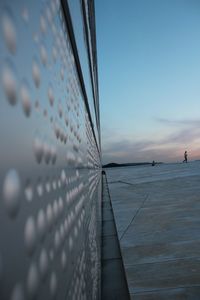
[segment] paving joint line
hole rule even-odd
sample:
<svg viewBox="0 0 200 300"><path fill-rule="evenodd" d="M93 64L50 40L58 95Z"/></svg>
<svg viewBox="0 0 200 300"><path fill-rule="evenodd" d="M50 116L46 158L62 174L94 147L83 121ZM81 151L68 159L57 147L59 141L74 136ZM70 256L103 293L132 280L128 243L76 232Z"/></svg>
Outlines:
<svg viewBox="0 0 200 300"><path fill-rule="evenodd" d="M187 288L200 287L200 285L198 284L196 285L186 285L174 287L165 288L151 289L143 291L134 292L130 292L130 295L133 295L146 294L150 292L152 293L157 292L171 290L182 289Z"/></svg>
<svg viewBox="0 0 200 300"><path fill-rule="evenodd" d="M166 263L175 261L186 260L196 259L200 259L200 256L190 256L186 257L181 257L173 259L174 258L170 259L163 260L151 262L143 262L139 263L127 264L126 263L124 264L126 268L127 267L131 267L143 265L148 264L153 264Z"/></svg>
<svg viewBox="0 0 200 300"><path fill-rule="evenodd" d="M138 209L135 214L132 218L129 224L126 228L123 233L119 239L120 242L128 230L129 228L132 224L135 219L140 211L144 206L145 203L149 197L149 194L147 194L141 205Z"/></svg>

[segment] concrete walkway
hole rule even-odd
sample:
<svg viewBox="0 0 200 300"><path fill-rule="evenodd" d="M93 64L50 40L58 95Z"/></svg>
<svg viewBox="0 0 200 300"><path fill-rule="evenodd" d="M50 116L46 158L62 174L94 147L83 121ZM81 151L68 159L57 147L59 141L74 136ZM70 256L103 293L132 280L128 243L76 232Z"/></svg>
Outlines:
<svg viewBox="0 0 200 300"><path fill-rule="evenodd" d="M147 300L154 299L192 299L190 300L200 299L200 162L184 164L175 164L151 166L110 169L106 171L119 239L128 282L129 290L132 298L136 300L141 299Z"/></svg>

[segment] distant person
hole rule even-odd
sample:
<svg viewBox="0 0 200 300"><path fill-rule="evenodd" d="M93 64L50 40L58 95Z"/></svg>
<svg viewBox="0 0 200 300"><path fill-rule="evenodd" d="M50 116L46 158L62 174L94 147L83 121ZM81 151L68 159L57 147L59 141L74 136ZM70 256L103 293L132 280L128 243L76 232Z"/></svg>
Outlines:
<svg viewBox="0 0 200 300"><path fill-rule="evenodd" d="M155 161L153 159L152 166L155 166Z"/></svg>
<svg viewBox="0 0 200 300"><path fill-rule="evenodd" d="M187 157L188 155L186 150L184 153L184 158L183 163L186 162L187 164Z"/></svg>

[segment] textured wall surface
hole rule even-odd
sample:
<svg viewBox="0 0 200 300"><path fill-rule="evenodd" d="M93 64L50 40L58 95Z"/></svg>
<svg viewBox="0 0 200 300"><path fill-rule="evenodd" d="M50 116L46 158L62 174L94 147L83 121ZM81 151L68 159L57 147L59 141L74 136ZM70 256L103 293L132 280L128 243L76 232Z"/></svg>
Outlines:
<svg viewBox="0 0 200 300"><path fill-rule="evenodd" d="M49 299L99 299L100 281L100 230L101 174L98 95L93 2L74 0L62 3L55 0L16 1L10 2L0 1L0 62L0 201L0 300ZM72 36L77 48L79 71L73 43ZM80 78L80 69L83 77L82 85ZM71 15L71 29L69 19Z"/></svg>

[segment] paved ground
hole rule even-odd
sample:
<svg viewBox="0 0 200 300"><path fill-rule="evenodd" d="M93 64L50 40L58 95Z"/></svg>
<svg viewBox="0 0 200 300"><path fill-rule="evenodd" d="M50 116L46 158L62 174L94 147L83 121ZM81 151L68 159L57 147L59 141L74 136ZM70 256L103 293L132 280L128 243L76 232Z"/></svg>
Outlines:
<svg viewBox="0 0 200 300"><path fill-rule="evenodd" d="M195 162L186 164L173 164L152 166L108 169L106 171L120 244L128 282L129 290L132 298L136 300L179 299L189 299L193 300L200 299L200 162Z"/></svg>

